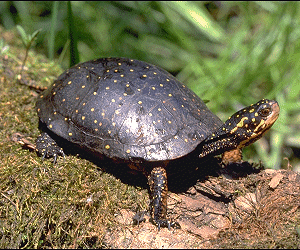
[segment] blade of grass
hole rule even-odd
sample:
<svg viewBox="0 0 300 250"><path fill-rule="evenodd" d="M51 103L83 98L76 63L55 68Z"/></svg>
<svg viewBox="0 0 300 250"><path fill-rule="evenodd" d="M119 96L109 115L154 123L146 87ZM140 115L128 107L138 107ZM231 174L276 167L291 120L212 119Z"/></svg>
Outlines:
<svg viewBox="0 0 300 250"><path fill-rule="evenodd" d="M68 16L69 31L70 45L70 67L78 63L79 61L79 55L78 51L77 42L78 42L77 35L74 23L73 15L72 11L71 2L69 1L67 2Z"/></svg>
<svg viewBox="0 0 300 250"><path fill-rule="evenodd" d="M50 35L48 51L48 55L50 60L53 60L54 56L54 52L55 38L55 32L57 24L58 10L59 5L59 1L55 1L53 2L52 15L51 20Z"/></svg>
<svg viewBox="0 0 300 250"><path fill-rule="evenodd" d="M222 37L224 37L224 32L222 28L217 24L207 12L204 8L201 8L196 4L193 2L179 1L177 2L163 2L168 6L173 9L192 23L203 32L206 36L214 41L221 41Z"/></svg>

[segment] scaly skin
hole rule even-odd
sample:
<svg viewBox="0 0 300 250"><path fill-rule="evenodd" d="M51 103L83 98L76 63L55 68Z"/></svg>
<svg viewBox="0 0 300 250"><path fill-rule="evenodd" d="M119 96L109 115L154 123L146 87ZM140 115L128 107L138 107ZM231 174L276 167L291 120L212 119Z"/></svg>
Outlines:
<svg viewBox="0 0 300 250"><path fill-rule="evenodd" d="M57 145L56 141L51 138L47 133L44 132L37 138L36 143L36 149L39 155L42 155L43 159L46 158L54 158L54 164L56 163L58 155L63 156L65 155L62 148L61 148Z"/></svg>

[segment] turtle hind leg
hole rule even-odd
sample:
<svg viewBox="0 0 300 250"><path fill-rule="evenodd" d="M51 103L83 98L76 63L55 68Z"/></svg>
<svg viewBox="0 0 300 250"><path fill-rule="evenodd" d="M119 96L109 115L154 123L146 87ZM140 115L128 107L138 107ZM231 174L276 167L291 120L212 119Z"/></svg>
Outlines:
<svg viewBox="0 0 300 250"><path fill-rule="evenodd" d="M152 169L151 173L148 178L148 182L150 189L150 206L151 222L156 225L159 229L162 227L167 227L170 229L171 227L180 228L180 225L176 222L169 221L166 217L167 213L167 195L168 191L167 180L167 176L165 168L161 167L156 167Z"/></svg>
<svg viewBox="0 0 300 250"><path fill-rule="evenodd" d="M54 164L55 164L57 160L57 156L59 155L64 157L65 155L62 149L57 145L56 141L51 138L46 132L44 132L37 138L36 143L36 149L39 155L42 155L43 159L46 158L54 158Z"/></svg>

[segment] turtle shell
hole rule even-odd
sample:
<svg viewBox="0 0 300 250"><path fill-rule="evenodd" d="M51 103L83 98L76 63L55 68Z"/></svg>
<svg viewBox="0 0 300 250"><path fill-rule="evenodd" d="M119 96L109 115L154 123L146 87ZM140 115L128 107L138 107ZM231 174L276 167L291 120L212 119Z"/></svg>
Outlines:
<svg viewBox="0 0 300 250"><path fill-rule="evenodd" d="M122 58L104 58L79 64L62 73L48 90L41 95L36 104L40 120L54 133L80 146L105 155L111 158L118 158L126 160L140 158L150 161L172 160L183 156L193 151L205 138L222 125L222 121L208 109L204 102L193 92L165 70L158 67L141 61Z"/></svg>

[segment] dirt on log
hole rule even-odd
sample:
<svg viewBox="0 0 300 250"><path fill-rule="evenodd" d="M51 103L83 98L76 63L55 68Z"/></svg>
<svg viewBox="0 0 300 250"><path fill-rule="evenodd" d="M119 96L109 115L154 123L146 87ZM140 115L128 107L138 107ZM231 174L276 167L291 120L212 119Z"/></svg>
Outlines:
<svg viewBox="0 0 300 250"><path fill-rule="evenodd" d="M159 230L149 222L132 225L132 219L135 214L129 210L121 209L117 215L121 227L108 230L104 238L105 245L114 248L191 248L195 247L216 248L271 248L278 247L289 248L300 247L299 227L300 213L300 174L287 170L274 170L268 169L245 177L234 179L225 172L218 177L210 177L204 182L198 182L186 192L181 194L170 193L168 197L170 216L181 224L181 229L171 229L163 228ZM147 222L149 217L145 216Z"/></svg>

